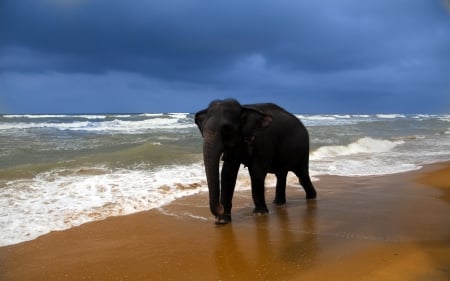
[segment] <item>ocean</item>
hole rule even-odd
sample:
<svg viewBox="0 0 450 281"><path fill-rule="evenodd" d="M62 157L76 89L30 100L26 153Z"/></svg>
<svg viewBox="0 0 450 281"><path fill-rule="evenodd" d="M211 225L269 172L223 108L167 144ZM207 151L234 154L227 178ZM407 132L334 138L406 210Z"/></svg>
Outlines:
<svg viewBox="0 0 450 281"><path fill-rule="evenodd" d="M113 216L124 215L160 207L181 197L208 191L202 158L202 139L193 119L193 113L158 113L152 114L21 115L0 115L0 247L30 240L52 231L63 230L89 222ZM320 180L320 175L359 176L384 175L420 169L423 165L437 162L450 161L450 115L436 115L418 114L414 115L392 114L362 115L319 115L297 114L309 131L311 147L310 158L310 171L314 181ZM249 190L247 170L242 166L236 190ZM273 181L266 184L269 188L273 187ZM320 182L316 188L320 195Z"/></svg>

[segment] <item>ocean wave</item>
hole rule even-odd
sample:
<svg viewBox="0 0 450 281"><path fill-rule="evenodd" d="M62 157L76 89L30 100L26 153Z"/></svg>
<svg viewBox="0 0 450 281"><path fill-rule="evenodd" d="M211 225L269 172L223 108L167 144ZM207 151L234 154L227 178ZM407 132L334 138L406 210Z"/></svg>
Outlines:
<svg viewBox="0 0 450 281"><path fill-rule="evenodd" d="M4 118L13 118L34 119L39 119L60 118L72 118L91 119L104 119L108 116L106 115L90 115L92 114L86 115L63 115L37 114L26 114L22 115L3 115ZM113 115L116 116L128 117L131 115Z"/></svg>
<svg viewBox="0 0 450 281"><path fill-rule="evenodd" d="M324 146L317 149L310 154L310 164L311 174L316 176L323 175L356 176L365 176L382 175L398 173L419 169L421 166L417 163L424 162L416 159L414 155L400 151L397 151L397 147L403 147L407 141L414 141L418 139L411 138L392 140L375 139L368 137L363 137L354 142L347 145L336 145ZM428 154L426 158L431 157Z"/></svg>
<svg viewBox="0 0 450 281"><path fill-rule="evenodd" d="M40 115L26 114L22 115L14 114L7 114L2 116L2 117L7 118L27 118L31 119L46 118L65 118L70 116L68 115Z"/></svg>
<svg viewBox="0 0 450 281"><path fill-rule="evenodd" d="M168 115L173 117L182 119L185 118L190 114L188 113L168 113Z"/></svg>
<svg viewBox="0 0 450 281"><path fill-rule="evenodd" d="M95 119L118 118L130 118L134 116L147 117L152 117L171 116L177 118L185 118L189 113L144 113L140 114L8 114L0 115L4 118L12 119L16 118L29 119L53 119L58 118L65 119L69 118L74 119L91 119L91 120Z"/></svg>
<svg viewBox="0 0 450 281"><path fill-rule="evenodd" d="M145 165L128 169L120 169L112 170L106 167L95 167L89 166L70 169L56 169L46 172L39 173L30 179L20 179L0 182L0 197L0 247L34 239L51 231L65 230L85 223L104 219L108 217L125 215L161 207L179 198L207 191L207 186L203 163L198 162L188 165L172 165L160 167L153 170L145 169ZM246 170L242 167L239 174L235 190L241 191L250 189L250 179Z"/></svg>
<svg viewBox="0 0 450 281"><path fill-rule="evenodd" d="M312 160L317 160L333 158L333 157L346 156L358 154L379 153L383 152L387 152L391 150L395 147L399 145L404 144L403 140L392 141L375 139L369 137L361 138L355 142L347 145L338 145L324 146L319 148L311 153L310 158Z"/></svg>
<svg viewBox="0 0 450 281"><path fill-rule="evenodd" d="M450 115L444 114L439 115L433 114L412 114L408 115L402 114L376 114L372 115L366 114L296 114L294 115L307 125L313 126L320 125L342 125L372 122L381 121L386 121L405 120L409 119L412 120L427 120L432 119L450 122Z"/></svg>
<svg viewBox="0 0 450 281"><path fill-rule="evenodd" d="M450 122L450 115L441 115L443 116L439 116L438 119L442 121L449 122Z"/></svg>
<svg viewBox="0 0 450 281"><path fill-rule="evenodd" d="M404 118L406 118L406 115L402 114L376 114L376 115L377 118L386 119Z"/></svg>
<svg viewBox="0 0 450 281"><path fill-rule="evenodd" d="M168 116L170 117L182 119L187 117L190 113L180 113L175 112L171 113L143 113L138 115L138 116L147 117L159 117Z"/></svg>
<svg viewBox="0 0 450 281"><path fill-rule="evenodd" d="M116 119L109 121L84 121L62 122L16 122L0 123L0 130L28 129L39 128L50 128L60 130L82 131L97 132L113 132L136 133L148 130L161 129L178 129L196 127L192 120L183 120L174 115L174 117L164 118L155 118L133 121Z"/></svg>
<svg viewBox="0 0 450 281"><path fill-rule="evenodd" d="M296 114L295 116L305 124L305 126L326 126L353 125L362 122L367 122L372 120L369 115L352 115L348 114L336 115L338 114L332 115L321 114L319 115L308 115Z"/></svg>
<svg viewBox="0 0 450 281"><path fill-rule="evenodd" d="M144 113L140 114L96 114L92 115L88 114L76 115L53 115L47 114L35 115L31 114L15 115L2 115L3 120L0 124L0 130L26 129L39 128L52 128L62 130L73 130L99 132L103 131L124 132L138 132L139 130L156 129L178 129L186 127L195 127L192 117L189 113ZM414 115L394 114L359 115L341 114L295 114L307 127L322 126L341 126L380 121L390 122L391 121L411 119L412 120L426 120L433 119L446 122L450 122L450 115L441 115L419 114Z"/></svg>
<svg viewBox="0 0 450 281"><path fill-rule="evenodd" d="M141 113L143 114L139 114L138 116L149 117L155 117L164 116L164 113Z"/></svg>
<svg viewBox="0 0 450 281"><path fill-rule="evenodd" d="M335 116L323 115L296 115L297 117L298 118L302 120L336 120L336 118Z"/></svg>
<svg viewBox="0 0 450 281"><path fill-rule="evenodd" d="M199 164L193 164L189 166L169 166L154 171L140 170L128 170L124 169L112 171L101 167L88 167L71 170L55 170L38 174L34 178L9 181L0 190L0 202L1 214L9 214L0 216L0 246L12 244L32 239L54 230L62 230L91 221L103 219L107 217L128 214L159 207L169 203L177 198L197 193L206 189L206 183L203 167Z"/></svg>
<svg viewBox="0 0 450 281"><path fill-rule="evenodd" d="M421 168L422 166L412 162L406 162L401 159L389 158L368 157L363 159L353 159L345 158L338 161L310 161L310 172L312 176L329 175L344 176L348 177L359 176L374 176L394 174L416 170Z"/></svg>

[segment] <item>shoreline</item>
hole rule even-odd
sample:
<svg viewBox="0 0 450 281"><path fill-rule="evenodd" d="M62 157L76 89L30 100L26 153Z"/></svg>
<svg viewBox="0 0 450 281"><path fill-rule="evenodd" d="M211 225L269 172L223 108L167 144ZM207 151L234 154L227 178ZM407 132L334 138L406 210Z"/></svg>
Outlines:
<svg viewBox="0 0 450 281"><path fill-rule="evenodd" d="M292 185L287 186L287 205L281 208L268 203L270 212L269 216L254 217L252 213L253 205L250 191L237 191L233 203L233 224L220 227L214 225L214 219L209 212L207 194L203 193L181 198L164 207L130 215L88 223L68 230L50 233L33 240L0 248L0 280L250 280L412 280L446 280L450 275L450 162L426 165L419 170L385 176L355 177L323 176L315 184L320 198L313 201L305 201L303 189ZM269 187L266 192L266 201L271 203L275 188Z"/></svg>

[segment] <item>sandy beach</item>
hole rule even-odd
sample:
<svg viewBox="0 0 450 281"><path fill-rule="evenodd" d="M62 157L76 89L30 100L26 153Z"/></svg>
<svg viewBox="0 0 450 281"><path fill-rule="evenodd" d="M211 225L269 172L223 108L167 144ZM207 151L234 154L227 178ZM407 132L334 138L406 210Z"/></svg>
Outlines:
<svg viewBox="0 0 450 281"><path fill-rule="evenodd" d="M121 217L115 217L83 225L66 231L54 232L31 241L0 248L0 280L208 280L450 280L450 162L429 165L418 171L385 176L359 177L345 177L327 176L314 183L320 196L316 201L304 201L304 191L292 183L287 190L288 204L282 208L269 204L270 215L256 217L251 214L253 206L250 191L235 193L232 225L216 226L209 212L207 194L201 194L183 198L163 208ZM273 198L274 188L268 186L266 197L269 203Z"/></svg>

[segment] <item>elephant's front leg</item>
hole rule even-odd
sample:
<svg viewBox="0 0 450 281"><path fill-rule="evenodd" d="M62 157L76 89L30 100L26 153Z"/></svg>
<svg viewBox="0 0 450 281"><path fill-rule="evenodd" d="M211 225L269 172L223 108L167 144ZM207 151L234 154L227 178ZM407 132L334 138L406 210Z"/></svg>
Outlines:
<svg viewBox="0 0 450 281"><path fill-rule="evenodd" d="M239 162L226 160L228 161L224 161L221 174L221 188L222 186L221 195L221 203L224 208L224 214L216 219L216 224L225 224L231 222L231 218L232 200L234 192L237 176L240 164Z"/></svg>
<svg viewBox="0 0 450 281"><path fill-rule="evenodd" d="M263 169L253 168L254 169L250 169L251 185L253 201L254 201L255 207L253 211L254 214L265 214L269 212L265 200L265 185L264 187L266 174L267 173L263 172Z"/></svg>

